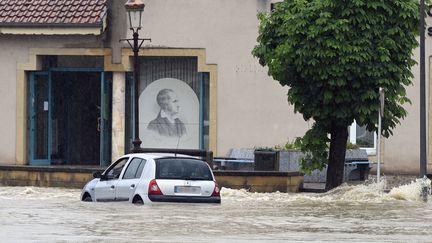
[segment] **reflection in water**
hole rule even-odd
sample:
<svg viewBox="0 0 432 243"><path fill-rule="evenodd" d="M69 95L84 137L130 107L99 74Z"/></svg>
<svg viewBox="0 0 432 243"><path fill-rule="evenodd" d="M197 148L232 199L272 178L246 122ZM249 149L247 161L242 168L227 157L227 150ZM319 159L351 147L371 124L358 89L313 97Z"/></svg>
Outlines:
<svg viewBox="0 0 432 243"><path fill-rule="evenodd" d="M432 198L425 204L420 197L421 180L396 188L387 193L383 193L384 182L353 186L345 185L323 194L301 193L297 194L277 193L250 193L245 190L222 189L222 205L182 204L169 204L136 206L126 203L85 203L79 201L80 190L52 188L20 187L0 187L0 234L3 242L8 242L109 241L129 242L134 241L167 241L176 242L229 241L233 242L260 241L289 242L302 241L360 242L407 241L425 242L430 241L432 234L429 221L432 214Z"/></svg>

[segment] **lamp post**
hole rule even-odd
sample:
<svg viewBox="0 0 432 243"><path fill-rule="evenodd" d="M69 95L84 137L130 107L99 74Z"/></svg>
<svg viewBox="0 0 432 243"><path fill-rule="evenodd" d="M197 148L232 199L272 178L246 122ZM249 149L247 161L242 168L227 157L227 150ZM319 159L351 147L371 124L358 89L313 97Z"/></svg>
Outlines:
<svg viewBox="0 0 432 243"><path fill-rule="evenodd" d="M145 5L142 0L128 0L125 4L125 8L128 15L130 29L133 33L133 39L121 39L121 41L127 41L132 49L134 54L133 77L135 90L134 91L134 131L135 137L133 141L133 147L131 151L132 153L142 152L141 144L142 142L139 137L139 109L138 105L139 95L139 83L140 71L138 53L141 46L145 40L151 41L151 39L140 39L138 32L142 27L142 14L144 10Z"/></svg>

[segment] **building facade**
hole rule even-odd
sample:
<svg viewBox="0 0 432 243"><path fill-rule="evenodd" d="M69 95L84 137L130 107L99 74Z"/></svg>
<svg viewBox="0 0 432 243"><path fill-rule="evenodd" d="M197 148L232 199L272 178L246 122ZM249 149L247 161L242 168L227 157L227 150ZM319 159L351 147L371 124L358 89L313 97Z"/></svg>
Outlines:
<svg viewBox="0 0 432 243"><path fill-rule="evenodd" d="M0 163L23 165L108 165L112 159L130 150L133 136L133 53L127 42L119 40L133 37L129 29L123 1L110 0L53 2L40 0L30 2L0 0L0 111ZM286 101L287 87L282 87L268 76L266 71L251 54L258 32L257 12L270 12L272 0L147 0L143 16L143 26L139 37L153 39L144 43L139 52L140 68L140 125L140 137L145 147L166 147L210 149L218 156L228 156L232 148L270 147L284 144L302 135L313 124L303 120ZM382 149L384 161L382 169L385 173L418 173L419 169L419 67L412 69L415 76L414 85L406 89L413 105L407 105L408 117L394 130L394 136L384 141ZM354 125L351 129L351 141L365 146L372 157L376 154L375 136ZM428 37L426 57L432 53ZM168 128L160 124L171 124Z"/></svg>

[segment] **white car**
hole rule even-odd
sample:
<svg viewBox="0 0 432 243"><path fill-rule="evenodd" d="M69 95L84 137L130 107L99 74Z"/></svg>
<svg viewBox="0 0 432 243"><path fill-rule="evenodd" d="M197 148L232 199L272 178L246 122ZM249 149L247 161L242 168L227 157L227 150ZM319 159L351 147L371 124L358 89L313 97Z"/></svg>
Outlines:
<svg viewBox="0 0 432 243"><path fill-rule="evenodd" d="M190 156L174 154L159 154L137 153L135 154L129 154L121 157L107 168L103 173L94 173L95 178L85 185L81 194L81 201L128 201L132 203L143 204L157 202L179 202L202 203L220 203L221 201L219 188L211 169L207 163L203 161Z"/></svg>

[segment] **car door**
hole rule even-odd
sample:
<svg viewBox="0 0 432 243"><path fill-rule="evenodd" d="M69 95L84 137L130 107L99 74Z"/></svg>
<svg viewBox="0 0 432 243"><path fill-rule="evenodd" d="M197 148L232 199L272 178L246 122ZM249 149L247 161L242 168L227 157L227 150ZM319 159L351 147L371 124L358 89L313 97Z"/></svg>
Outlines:
<svg viewBox="0 0 432 243"><path fill-rule="evenodd" d="M123 174L121 179L118 182L116 188L116 201L130 201L132 198L140 180L143 169L146 163L146 160L139 158L132 158L128 164L124 174Z"/></svg>
<svg viewBox="0 0 432 243"><path fill-rule="evenodd" d="M118 182L124 168L129 158L127 157L123 157L111 165L102 175L99 182L95 186L95 201L115 201L115 194L116 186Z"/></svg>

